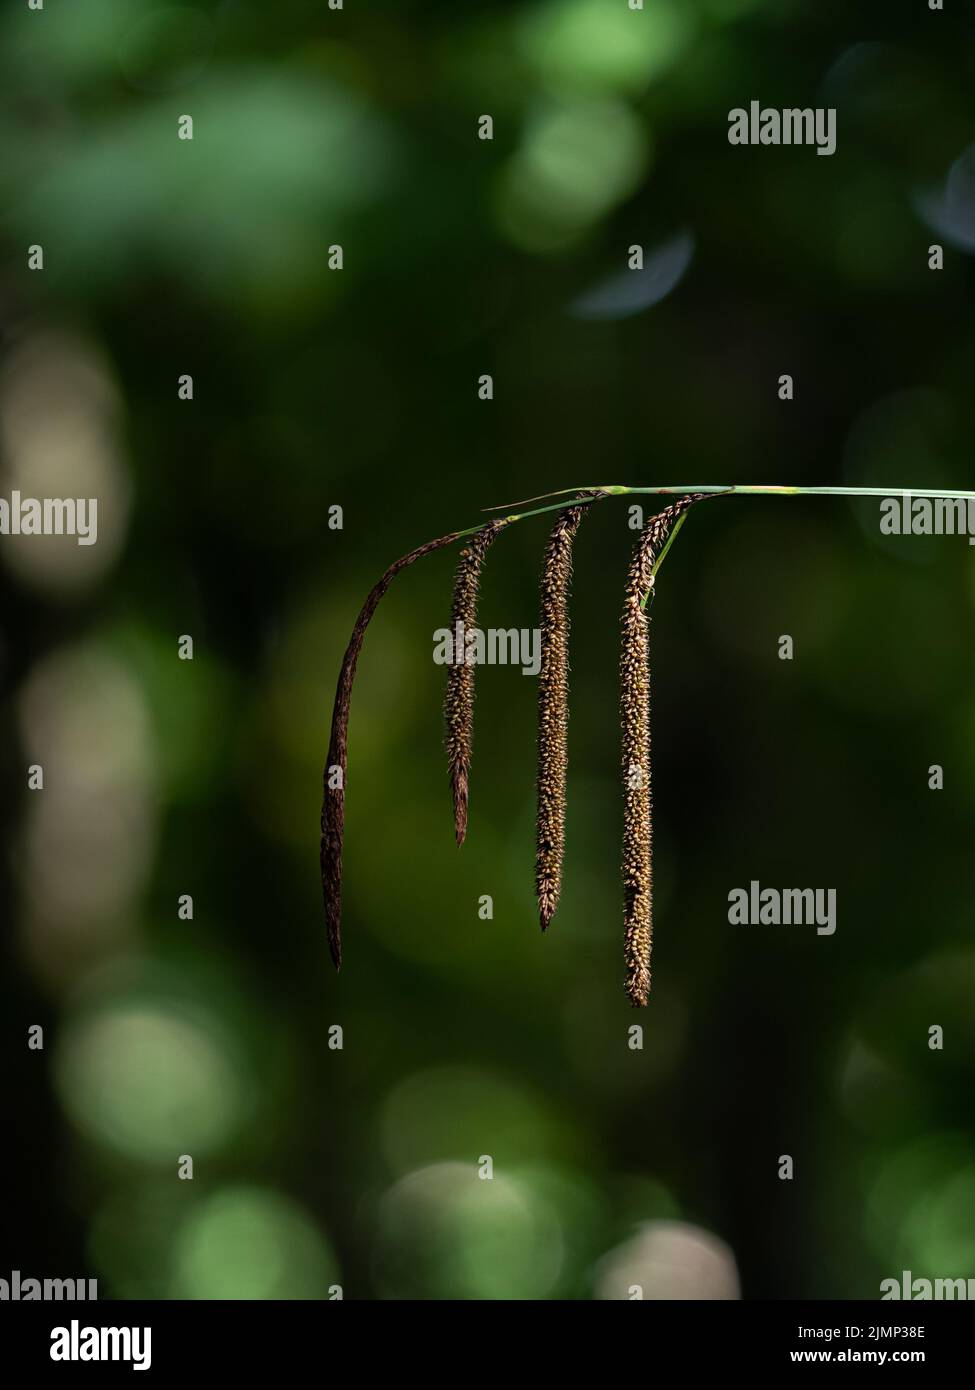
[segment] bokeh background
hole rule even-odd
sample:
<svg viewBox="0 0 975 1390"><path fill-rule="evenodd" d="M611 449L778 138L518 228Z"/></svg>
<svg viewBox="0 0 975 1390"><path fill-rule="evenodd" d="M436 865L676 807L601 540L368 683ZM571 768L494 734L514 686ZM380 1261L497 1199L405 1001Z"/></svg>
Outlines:
<svg viewBox="0 0 975 1390"><path fill-rule="evenodd" d="M42 13L9 2L0 18L2 494L99 496L99 543L1 538L4 1166L0 1273L97 1277L102 1297L324 1297L338 1283L349 1298L577 1298L645 1296L877 1297L882 1277L975 1275L974 1012L975 554L962 538L881 538L875 502L733 497L696 509L667 560L653 609L658 924L652 1007L635 1016L621 993L616 642L621 586L634 533L625 501L602 502L579 532L573 610L568 853L563 907L541 938L532 897L535 680L507 666L479 670L470 837L454 847L431 634L447 620L454 554L442 551L399 578L368 634L353 706L346 865L346 964L337 978L327 961L317 869L320 790L334 682L358 604L387 563L423 540L477 521L482 507L569 485L728 482L973 488L975 55L971 6L746 0L535 0L531 3L288 0L164 5L145 0L48 0ZM534 627L545 517L506 532L487 562L480 615L485 626ZM750 102L838 109L838 152L729 146L726 113ZM838 930L728 926L727 892L751 881L838 890ZM630 245L645 247L647 270L625 270ZM44 765L44 791L27 791L30 763ZM778 400L780 374L795 376L795 401ZM475 138L480 115L494 116L494 141ZM477 399L480 374L494 375L495 400ZM26 269L32 244L44 245L44 272Z"/></svg>

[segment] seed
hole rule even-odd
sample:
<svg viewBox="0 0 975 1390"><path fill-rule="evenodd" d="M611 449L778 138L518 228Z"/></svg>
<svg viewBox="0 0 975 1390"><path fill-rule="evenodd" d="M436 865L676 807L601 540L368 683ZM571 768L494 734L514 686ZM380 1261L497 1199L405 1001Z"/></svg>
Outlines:
<svg viewBox="0 0 975 1390"><path fill-rule="evenodd" d="M481 567L485 554L506 524L505 520L493 520L478 530L462 551L453 589L450 630L459 647L449 668L444 701L445 741L451 783L456 843L461 846L466 836L468 819L469 783L473 728L474 696L474 664L463 637L476 626L477 606Z"/></svg>
<svg viewBox="0 0 975 1390"><path fill-rule="evenodd" d="M541 651L538 698L538 757L536 845L536 891L541 928L545 931L559 904L564 854L567 758L569 614L568 603L572 572L572 548L580 522L590 502L561 511L550 534L546 548L541 581L540 613Z"/></svg>
<svg viewBox="0 0 975 1390"><path fill-rule="evenodd" d="M623 854L625 990L635 1008L647 1005L651 982L650 962L652 941L652 814L650 702L649 622L644 606L653 586L653 568L676 522L700 496L685 496L648 520L634 550L627 578L623 611L620 676L621 690L622 761L624 800Z"/></svg>

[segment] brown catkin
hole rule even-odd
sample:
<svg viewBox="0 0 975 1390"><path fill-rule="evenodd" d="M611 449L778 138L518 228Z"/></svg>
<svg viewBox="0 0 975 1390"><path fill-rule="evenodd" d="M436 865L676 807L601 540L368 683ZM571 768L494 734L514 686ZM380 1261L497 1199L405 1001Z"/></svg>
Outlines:
<svg viewBox="0 0 975 1390"><path fill-rule="evenodd" d="M568 601L572 574L572 548L580 522L591 501L563 510L551 530L545 552L540 589L541 658L538 695L538 752L536 850L536 890L541 928L545 931L558 906L561 891L564 850L566 797L569 647Z"/></svg>
<svg viewBox="0 0 975 1390"><path fill-rule="evenodd" d="M445 740L452 792L456 843L461 846L466 836L468 819L469 783L473 728L474 692L474 664L465 640L467 634L476 627L477 605L481 567L485 554L506 524L505 520L493 520L478 530L462 550L453 588L450 629L451 638L455 645L448 673L444 702Z"/></svg>
<svg viewBox="0 0 975 1390"><path fill-rule="evenodd" d="M649 619L643 606L653 586L653 567L681 513L701 497L689 494L648 520L635 548L627 576L623 613L620 674L621 690L622 762L624 798L623 854L625 990L633 1006L646 1006L651 984L650 962L652 939L652 812L650 722Z"/></svg>
<svg viewBox="0 0 975 1390"><path fill-rule="evenodd" d="M357 618L344 657L338 680L333 708L330 741L323 777L323 797L321 819L320 865L325 917L331 958L337 970L342 961L342 942L341 927L345 789L348 755L348 728L352 690L359 656L367 627L391 582L400 571L429 553L453 543L458 537L457 533L451 533L414 549L391 565L370 592Z"/></svg>

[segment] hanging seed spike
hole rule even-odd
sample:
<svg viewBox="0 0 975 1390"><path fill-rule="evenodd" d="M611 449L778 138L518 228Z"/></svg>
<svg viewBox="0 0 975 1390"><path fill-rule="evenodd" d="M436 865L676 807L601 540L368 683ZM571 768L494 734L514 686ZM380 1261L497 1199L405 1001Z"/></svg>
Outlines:
<svg viewBox="0 0 975 1390"><path fill-rule="evenodd" d="M648 520L635 548L627 578L623 611L620 676L621 690L622 761L624 800L623 854L625 991L634 1007L647 1006L651 984L652 912L652 807L650 705L649 620L645 605L654 583L654 568L677 521L701 495L686 496Z"/></svg>
<svg viewBox="0 0 975 1390"><path fill-rule="evenodd" d="M568 599L571 585L573 544L579 523L595 497L560 513L550 533L543 563L540 604L541 656L538 699L538 756L536 844L536 892L541 930L545 932L559 904L562 881L566 797L569 647Z"/></svg>
<svg viewBox="0 0 975 1390"><path fill-rule="evenodd" d="M340 969L342 961L342 943L341 924L345 806L345 788L348 759L348 728L351 698L358 660L366 630L382 598L399 572L427 554L451 544L460 537L454 532L418 547L393 563L385 572L370 592L356 620L344 657L337 684L333 709L329 747L323 777L323 797L321 819L320 865L324 907L330 954L336 970ZM329 785L334 776L333 769L341 769L337 787Z"/></svg>
<svg viewBox="0 0 975 1390"><path fill-rule="evenodd" d="M472 748L475 676L473 663L467 660L465 633L475 628L481 567L487 551L508 522L503 518L487 523L474 534L462 550L453 588L450 629L452 640L456 643L453 662L449 667L444 702L445 741L453 801L455 836L458 846L462 845L466 836L468 820L470 765Z"/></svg>
<svg viewBox="0 0 975 1390"><path fill-rule="evenodd" d="M650 953L652 934L652 831L650 791L649 670L647 619L641 607L639 557L635 557L628 580L623 613L620 678L621 686L622 762L624 797L622 872L624 892L624 949L627 993L633 1006L646 1005L650 987Z"/></svg>

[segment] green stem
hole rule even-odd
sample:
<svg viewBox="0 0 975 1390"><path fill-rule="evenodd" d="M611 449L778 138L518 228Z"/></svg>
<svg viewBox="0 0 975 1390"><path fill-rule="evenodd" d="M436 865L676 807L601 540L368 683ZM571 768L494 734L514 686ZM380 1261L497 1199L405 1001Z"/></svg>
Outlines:
<svg viewBox="0 0 975 1390"><path fill-rule="evenodd" d="M609 495L682 495L694 493L709 493L759 495L879 497L909 496L963 500L975 500L975 491L967 491L944 489L825 487L814 487L771 485L745 485L711 484L712 485L650 486L609 485L584 489L566 489L542 496L564 496L573 492L599 492ZM569 501L563 500L505 516L503 520L507 524L569 506L575 500L584 500L580 497ZM480 523L457 533L458 538L473 534L486 523ZM489 508L485 510L498 511L502 508Z"/></svg>
<svg viewBox="0 0 975 1390"><path fill-rule="evenodd" d="M655 577L677 535L688 516L688 512L684 511L679 517L671 531L664 546L654 564L651 571L651 578Z"/></svg>
<svg viewBox="0 0 975 1390"><path fill-rule="evenodd" d="M641 602L641 609L645 609L649 600L653 593L653 581L669 550L687 517L688 513L684 511L679 517L672 529L663 548L653 564L651 571L651 586Z"/></svg>

